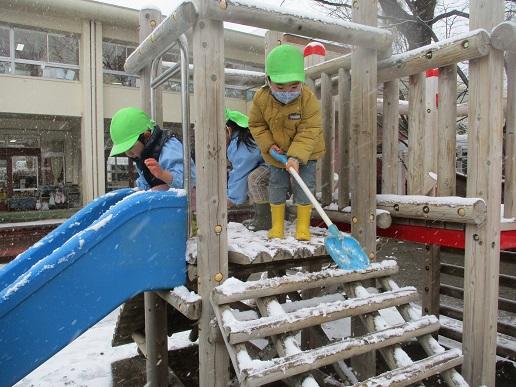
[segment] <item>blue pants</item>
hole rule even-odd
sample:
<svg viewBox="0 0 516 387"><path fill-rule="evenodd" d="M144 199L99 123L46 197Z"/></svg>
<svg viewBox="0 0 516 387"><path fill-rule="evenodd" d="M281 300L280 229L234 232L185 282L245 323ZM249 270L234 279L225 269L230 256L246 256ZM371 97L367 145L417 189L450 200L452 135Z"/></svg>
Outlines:
<svg viewBox="0 0 516 387"><path fill-rule="evenodd" d="M273 204L280 204L286 202L287 193L290 186L290 174L285 168L279 168L269 165L270 169L269 194L269 201ZM315 190L316 170L316 160L311 160L305 165L300 164L299 173L300 176L313 194ZM311 203L297 182L293 181L293 185L292 189L294 196L294 204L306 205Z"/></svg>

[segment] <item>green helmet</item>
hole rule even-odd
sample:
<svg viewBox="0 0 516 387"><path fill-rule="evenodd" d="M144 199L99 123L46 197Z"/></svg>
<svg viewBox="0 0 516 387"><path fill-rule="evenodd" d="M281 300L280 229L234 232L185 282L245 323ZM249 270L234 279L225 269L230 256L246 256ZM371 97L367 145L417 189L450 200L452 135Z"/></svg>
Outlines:
<svg viewBox="0 0 516 387"><path fill-rule="evenodd" d="M266 59L266 73L274 83L286 83L299 81L300 82L304 82L305 78L304 69L304 60L303 55L300 50L293 46L284 44L276 47L269 53Z"/></svg>
<svg viewBox="0 0 516 387"><path fill-rule="evenodd" d="M123 108L116 112L112 119L110 127L110 134L113 144L112 149L110 153L110 157L123 153L131 149L138 139L141 134L154 127L154 123L146 113L140 109L130 107Z"/></svg>
<svg viewBox="0 0 516 387"><path fill-rule="evenodd" d="M238 111L234 110L230 110L226 108L224 112L225 114L225 119L226 121L230 120L234 122L239 126L243 128L247 128L248 126L248 116Z"/></svg>

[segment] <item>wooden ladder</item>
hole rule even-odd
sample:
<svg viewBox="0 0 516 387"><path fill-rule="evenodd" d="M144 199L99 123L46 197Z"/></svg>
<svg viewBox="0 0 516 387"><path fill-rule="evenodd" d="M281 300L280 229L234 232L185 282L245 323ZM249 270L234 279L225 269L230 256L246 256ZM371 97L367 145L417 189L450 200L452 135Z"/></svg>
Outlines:
<svg viewBox="0 0 516 387"><path fill-rule="evenodd" d="M327 269L317 272L299 273L272 278L244 282L231 278L213 290L211 300L219 326L239 382L243 386L258 386L280 380L286 380L291 385L320 385L322 381L320 367L332 365L336 370L337 377L331 377L331 384L325 374L327 385L410 385L440 372L450 386L467 386L466 382L454 368L462 363L462 352L458 349L445 350L432 336L441 327L436 316L418 316L411 303L419 297L414 287L398 287L390 277L398 271L397 262L389 260L373 264L367 269L353 272L336 269ZM319 347L302 350L296 335L299 330L312 328L314 332L323 332L321 324L359 315L367 330L365 335L357 337L348 337L337 340L320 340ZM391 371L361 382L348 369L343 360L375 350L379 350ZM267 361L252 357L252 346L250 342L258 339L266 339L273 343L277 356ZM411 339L417 339L428 357L414 363L399 344ZM405 322L390 326L382 317L378 311L396 306ZM383 293L370 293L360 282L373 279L377 280ZM344 288L346 292L318 295L305 290L323 288L327 289ZM239 311L235 307L244 300L248 306L253 299L258 310ZM279 303L290 294L290 298L302 291L305 299L297 301Z"/></svg>

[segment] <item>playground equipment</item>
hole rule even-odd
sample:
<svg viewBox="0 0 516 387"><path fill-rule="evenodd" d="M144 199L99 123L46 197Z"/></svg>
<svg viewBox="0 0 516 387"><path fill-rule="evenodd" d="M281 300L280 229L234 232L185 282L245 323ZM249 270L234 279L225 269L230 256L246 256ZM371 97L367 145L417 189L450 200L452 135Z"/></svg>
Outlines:
<svg viewBox="0 0 516 387"><path fill-rule="evenodd" d="M439 372L448 385L494 385L496 356L498 283L512 280L499 275L499 246L514 247L515 220L500 222L501 199L503 49L508 63L505 218L516 217L514 137L515 113L514 44L516 37L514 22L493 28L502 21L503 1L474 0L470 2L470 32L398 55L388 54L392 34L376 27L376 0L353 1L353 23L319 18L245 0L183 1L175 11L153 30L162 16L154 10L142 10L140 21L141 44L127 60L126 71L140 74L143 107L159 119L160 109L159 93L152 95L154 87L177 69L160 74L156 66L162 53L193 27L194 102L196 115L196 139L198 239L187 253L190 288L197 289L200 297L192 301L178 291L146 292L144 334L120 319L117 334L120 342L136 341L147 357L147 382L152 386L165 385L168 379L166 306L168 302L190 319L199 321L199 364L200 386L227 386L230 358L240 384L252 386L286 378L291 384L322 382L408 385ZM227 221L225 136L223 131L224 71L223 21L299 34L355 45L352 54L306 68L308 85L320 93L326 142L337 132L340 158L338 211L326 211L338 225L345 220L373 263L369 269L352 272L322 268L329 260L323 245L324 230L314 230L312 243L276 245ZM434 315L439 314L439 249L440 245L465 248L465 266L446 269L464 275L464 311L454 311L464 322L461 330L462 350L447 350L431 335L444 326ZM413 288L399 288L391 277L398 269L393 261L376 262L376 234L427 243L422 314L412 303L417 296ZM456 95L457 62L470 61L468 156L468 198L455 198L455 136L457 112ZM399 80L409 76L408 195L401 188L397 178L399 113L406 106L399 102ZM383 84L382 195L376 195L377 83ZM320 324L351 316L352 336L330 343ZM425 70L439 68L439 106L425 104ZM323 160L322 205L330 205L333 189L333 169L331 153ZM427 356L415 363L402 348L401 343L415 337ZM383 309L396 307L403 321L393 326L383 318ZM376 376L376 350L391 370ZM249 275L267 271L270 278L247 282ZM252 341L264 337L269 345L258 351ZM332 364L336 377L324 373L319 367ZM430 171L437 173L437 188L427 177ZM303 266L304 272L288 275L286 271ZM188 111L188 102L183 98L184 121ZM252 253L240 246L261 246ZM266 44L267 50L278 41L271 37ZM292 330L302 330L302 344ZM343 360L351 357L353 373ZM440 198L426 195L432 189ZM462 375L454 368L462 363ZM182 76L184 91L188 79Z"/></svg>
<svg viewBox="0 0 516 387"><path fill-rule="evenodd" d="M489 31L502 19L503 2L490 3L489 7L481 0L471 1L471 32L402 54L390 56L387 49L391 40L389 32L376 28L376 1L353 2L353 22L343 22L288 12L274 6L262 7L252 1L185 1L145 39L126 62L126 71L134 73L146 68L164 47L193 26L194 100L197 115L196 124L197 165L199 169L197 190L199 234L196 256L202 257L195 268L189 269L190 279L197 279L203 306L199 322L200 385L223 385L228 381L227 351L209 326L214 313L205 301L211 297L226 344L241 384L259 385L267 380L285 377L267 367L275 376L269 379L255 367L251 370L252 378L241 372L249 364L242 347L232 349L231 335L227 336L227 321L216 297L224 281L237 261L244 262L246 257L228 250L227 211L225 207L224 140L222 131L223 93L224 84L222 20L356 45L352 54L307 68L308 84L321 94L323 125L329 139L333 129L334 105L331 99L337 91L339 154L351 154L350 158L342 157L338 170L345 178L339 179L339 209L346 209L351 191L351 212L340 211L334 215L350 219L352 234L359 240L371 261L376 258L376 222L386 212L377 210L380 203L389 210L392 223L384 222L382 232L401 226L416 227L414 218L419 218L426 235L441 230L429 228L428 220L433 219L464 225L466 263L464 271L466 277L463 340L464 361L463 373L470 384L494 384L496 305L500 224L498 213L500 209L502 101L502 52L491 48ZM456 110L456 62L470 60L470 98L468 115L475 118L469 132L471 159L468 180L468 198L454 198L454 153ZM397 185L398 99L398 78L410 77L409 109L409 142L408 193L416 196L404 198ZM378 83L384 83L384 122L383 193L390 195L377 198L374 168L376 161L376 91ZM425 115L429 108L425 105L424 72L435 67L440 68L438 116L428 131ZM406 384L413 363L392 356L390 349L380 353ZM330 204L333 187L331 157L326 157L322 169L324 173L322 205ZM351 362L361 378L373 377L375 360L370 351L366 360ZM258 271L264 271L268 257L277 255L268 252L246 259ZM426 177L429 171L437 172L437 194L444 197L438 200L425 195L431 185ZM448 383L464 384L464 380L448 365L442 375ZM278 342L277 352L282 357L282 343L291 339L273 330L273 341ZM361 317L365 325L354 324L355 328L363 327L370 332L379 327L367 317ZM282 366L290 376L307 369L288 363ZM430 272L435 273L438 247L431 246ZM270 307L257 301L259 311L264 319ZM514 101L512 96L507 102L507 112L513 112ZM384 290L394 289L392 282L381 281ZM436 363L430 361L429 373L439 372ZM148 380L158 384L152 370L148 370ZM410 218L410 225L401 224L400 215ZM426 141L425 132L434 136L440 141ZM314 259L311 270L317 270L321 261ZM352 297L358 293L349 288L345 295ZM424 311L439 312L424 303ZM435 292L425 296L435 302ZM280 368L283 360L273 361ZM309 298L310 291L300 293Z"/></svg>
<svg viewBox="0 0 516 387"><path fill-rule="evenodd" d="M23 254L0 270L0 276L2 285L0 293L0 341L2 349L0 356L0 386L10 386L79 336L122 303L134 295L147 290L169 289L183 284L186 278L184 257L186 236L186 195L173 192L135 192L131 190L120 190L98 198Z"/></svg>

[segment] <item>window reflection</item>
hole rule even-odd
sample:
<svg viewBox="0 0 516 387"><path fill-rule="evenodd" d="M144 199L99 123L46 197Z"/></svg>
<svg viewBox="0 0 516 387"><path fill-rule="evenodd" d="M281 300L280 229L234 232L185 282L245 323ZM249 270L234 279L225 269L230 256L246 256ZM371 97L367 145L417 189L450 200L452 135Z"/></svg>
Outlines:
<svg viewBox="0 0 516 387"><path fill-rule="evenodd" d="M10 55L10 32L8 28L4 28L0 27L0 56L7 57L11 56Z"/></svg>
<svg viewBox="0 0 516 387"><path fill-rule="evenodd" d="M72 64L79 65L79 43L77 38L73 36L69 36L53 34L49 34L48 37L49 62Z"/></svg>
<svg viewBox="0 0 516 387"><path fill-rule="evenodd" d="M20 59L26 59L38 61L47 61L47 48L46 33L38 31L34 31L14 28L15 46L15 58Z"/></svg>
<svg viewBox="0 0 516 387"><path fill-rule="evenodd" d="M38 186L38 158L35 156L13 156L12 159L13 183L13 191L30 191L37 190Z"/></svg>

